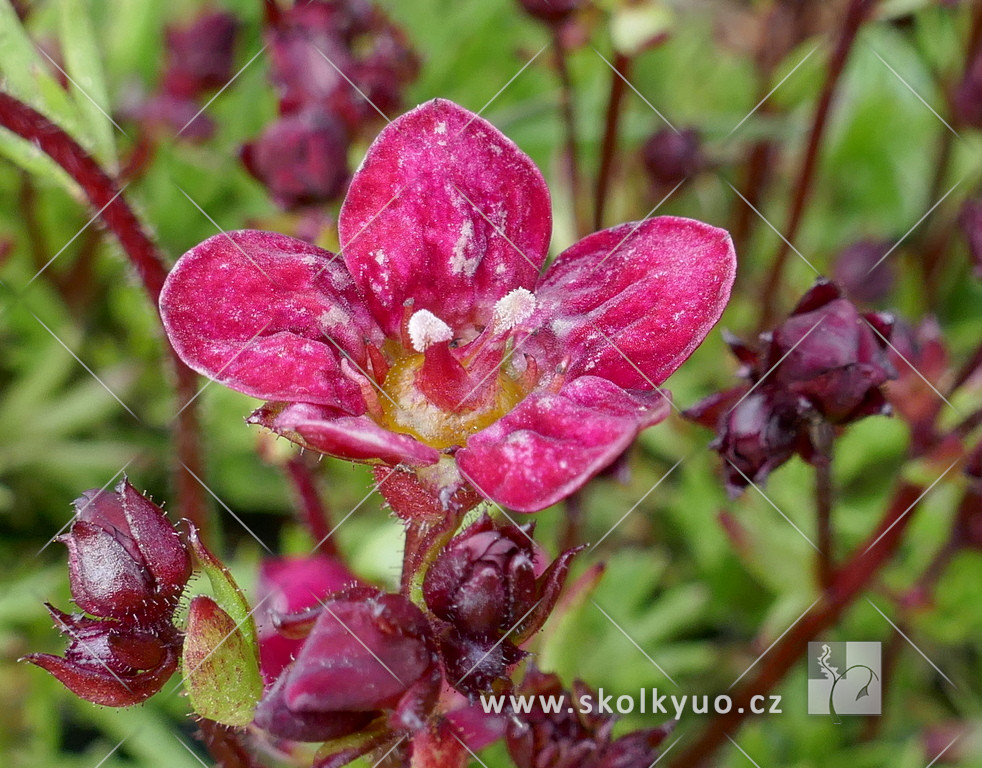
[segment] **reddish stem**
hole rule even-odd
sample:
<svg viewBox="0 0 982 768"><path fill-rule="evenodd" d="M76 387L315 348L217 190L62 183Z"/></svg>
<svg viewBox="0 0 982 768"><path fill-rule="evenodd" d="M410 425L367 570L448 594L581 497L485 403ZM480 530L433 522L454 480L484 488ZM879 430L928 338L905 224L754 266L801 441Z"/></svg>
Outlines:
<svg viewBox="0 0 982 768"><path fill-rule="evenodd" d="M672 763L673 768L698 768L727 740L727 735L735 732L751 711L751 698L757 694L765 695L774 688L807 650L807 644L822 632L834 625L844 611L868 585L883 565L894 555L913 516L914 508L923 492L921 487L905 483L898 488L885 515L876 530L837 573L831 585L823 594L819 603L800 620L769 653L761 670L732 695L733 708L726 714L716 716L700 738Z"/></svg>
<svg viewBox="0 0 982 768"><path fill-rule="evenodd" d="M293 456L286 464L286 469L296 497L297 507L306 526L312 537L314 542L321 542L318 548L322 553L335 557L339 555L334 539L329 537L330 529L328 512L317 489L313 473L303 456L298 454Z"/></svg>
<svg viewBox="0 0 982 768"><path fill-rule="evenodd" d="M552 29L555 65L561 83L560 106L564 127L564 154L563 161L569 185L569 192L572 203L577 236L581 238L588 234L584 219L577 146L577 132L573 94L574 88L568 64L568 53L563 37L561 25L552 25Z"/></svg>
<svg viewBox="0 0 982 768"><path fill-rule="evenodd" d="M776 307L786 265L791 252L789 244L795 240L801 223L806 203L809 198L816 171L820 146L826 127L836 89L858 31L877 0L851 0L845 16L836 47L831 57L827 74L813 118L811 129L803 161L798 176L787 224L763 289L761 300L763 308L760 327L765 329L774 323Z"/></svg>
<svg viewBox="0 0 982 768"><path fill-rule="evenodd" d="M0 92L0 126L27 140L44 152L66 171L81 188L93 208L100 211L103 223L116 237L139 276L155 307L168 270L162 256L121 194L118 186L83 148L62 129L40 113L6 93ZM196 376L172 352L172 361L176 372L178 400L184 407L178 416L175 433L176 449L179 462L201 476L201 459L197 417L193 400L197 386ZM181 513L203 530L207 530L207 508L203 488L180 464L177 475L178 494Z"/></svg>
<svg viewBox="0 0 982 768"><path fill-rule="evenodd" d="M211 720L202 718L198 723L199 729L199 737L218 768L262 768L261 764L254 760L250 753L243 744L240 731L231 727L223 725Z"/></svg>
<svg viewBox="0 0 982 768"><path fill-rule="evenodd" d="M605 130L602 145L600 164L597 177L594 216L594 229L599 230L603 228L604 215L616 149L621 108L631 61L629 55L617 53L614 60L605 126Z"/></svg>

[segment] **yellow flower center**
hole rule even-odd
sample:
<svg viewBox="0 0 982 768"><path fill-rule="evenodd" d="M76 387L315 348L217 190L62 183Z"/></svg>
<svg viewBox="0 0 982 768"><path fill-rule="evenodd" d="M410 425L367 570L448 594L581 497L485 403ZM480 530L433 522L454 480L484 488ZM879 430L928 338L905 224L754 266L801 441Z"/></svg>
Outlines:
<svg viewBox="0 0 982 768"><path fill-rule="evenodd" d="M496 373L497 381L487 388L488 394L475 405L468 400L468 393L462 398L468 401L468 406L446 411L428 399L416 381L426 357L422 352L403 356L393 363L385 378L383 390L387 396L380 399L383 412L382 426L396 432L408 434L437 449L442 449L464 445L468 437L491 425L513 409L526 396L521 386L500 367Z"/></svg>

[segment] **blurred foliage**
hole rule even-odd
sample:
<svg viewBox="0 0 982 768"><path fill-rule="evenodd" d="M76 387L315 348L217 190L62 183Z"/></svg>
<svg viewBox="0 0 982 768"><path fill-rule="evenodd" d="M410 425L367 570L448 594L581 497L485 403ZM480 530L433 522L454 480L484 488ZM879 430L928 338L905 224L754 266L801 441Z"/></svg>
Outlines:
<svg viewBox="0 0 982 768"><path fill-rule="evenodd" d="M64 550L48 542L70 519L70 503L82 490L109 484L122 470L159 500L172 498L170 426L176 406L157 317L112 239L90 217L72 181L34 148L0 131L0 253L0 322L0 691L9 708L0 725L4 766L197 766L200 752L176 678L147 705L121 712L79 703L49 677L14 660L27 651L61 649L41 602L69 606ZM797 460L772 475L764 495L753 489L731 502L722 489L707 433L674 417L644 435L633 452L628 484L602 478L584 492L584 541L603 541L580 558L574 578L592 563L608 563L599 587L549 624L536 647L542 667L621 695L647 686L676 692L654 661L688 693L722 693L816 598L811 547L790 523L814 537L813 473ZM927 231L952 224L958 205L981 181L982 136L966 131L954 144L950 168L936 184L937 149L944 138L945 90L960 72L969 11L926 2L883 3L884 18L864 28L845 73L819 164L818 182L796 245L820 271L829 273L835 252L860 237L906 238L895 252L899 285L881 305L909 318L936 311L958 360L982 338L982 285L971 279L963 242L954 236L935 297L927 296L917 264ZM898 558L825 640L879 640L896 653L882 719L832 725L828 718L806 716L804 662L780 685L785 714L754 719L739 732L740 747L760 766L924 766L934 759L925 734L953 723L972 732L960 741L961 766L982 766L982 602L977 599L982 555L962 553L942 576L935 606L901 618L891 598L908 589L945 539L957 487L941 484L925 501ZM748 144L765 137L781 145L760 214L778 226L786 220L792 185L832 41L828 33L810 38L789 53L772 78L783 82L762 110L737 127L765 92L749 56L719 25L763 11L767 3L707 2L665 2L672 12L669 38L635 60L621 124L621 159L608 208L609 222L641 218L659 202L636 160L639 145L665 122L700 129L713 166L666 201L658 213L690 216L728 227L742 203L736 195ZM133 151L133 126L117 129L108 118L137 92L153 90L162 66L162 28L192 18L200 4L187 0L105 3L68 0L34 1L25 31L6 1L0 1L0 83L65 128L112 171ZM527 151L544 171L556 195L554 254L576 240L561 163L562 130L549 33L507 0L465 4L443 0L381 3L423 56L421 75L405 99L409 105L439 95L481 111ZM206 109L218 130L204 145L166 139L126 192L171 260L220 228L262 227L290 231L298 222L277 210L238 161L238 148L273 118L276 103L261 50L261 2L222 0L243 24L236 60L246 68ZM276 464L290 449L243 426L253 400L210 385L199 396L207 484L273 550L303 552L312 544L294 521L291 493ZM900 422L877 417L857 425L837 444L835 530L839 554L851 551L874 528L894 480L903 471L908 432ZM398 578L401 527L386 514L366 469L325 459L318 478L338 529L337 541L360 576L392 586ZM609 18L599 9L583 17L589 42L571 53L582 168L591 173L597 164L611 78ZM720 325L750 337L759 310L758 289L780 240L761 222L742 251L736 296ZM669 382L680 407L733 383L736 367L717 331ZM250 588L262 550L221 505L214 506L224 531L223 552L241 585ZM553 555L565 520L562 506L537 514L539 537ZM787 309L815 276L802 261L792 256L783 304ZM950 687L877 611L875 603L958 685ZM59 41L68 88L36 44ZM715 765L744 766L748 758L727 747ZM708 719L690 714L677 731L685 739ZM957 180L958 186L927 224L918 221ZM498 746L483 755L490 767L509 764ZM652 716L631 715L623 727L652 726Z"/></svg>

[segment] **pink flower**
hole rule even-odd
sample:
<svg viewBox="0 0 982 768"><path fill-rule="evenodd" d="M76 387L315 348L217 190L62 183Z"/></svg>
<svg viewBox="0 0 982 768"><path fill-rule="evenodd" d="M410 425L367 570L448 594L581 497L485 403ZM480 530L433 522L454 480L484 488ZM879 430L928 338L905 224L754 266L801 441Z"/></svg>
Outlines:
<svg viewBox="0 0 982 768"><path fill-rule="evenodd" d="M424 485L445 502L468 483L489 499L519 511L537 511L569 495L620 455L641 430L662 420L668 413L667 396L657 388L697 347L723 312L735 274L735 256L728 233L697 221L666 217L625 224L585 237L543 270L551 234L551 201L542 175L530 159L488 122L448 101L433 100L399 118L382 131L353 179L339 218L340 256L277 233L242 231L212 237L182 256L169 277L160 299L165 326L175 350L189 366L235 390L269 401L249 419L309 448L346 459L412 467Z"/></svg>

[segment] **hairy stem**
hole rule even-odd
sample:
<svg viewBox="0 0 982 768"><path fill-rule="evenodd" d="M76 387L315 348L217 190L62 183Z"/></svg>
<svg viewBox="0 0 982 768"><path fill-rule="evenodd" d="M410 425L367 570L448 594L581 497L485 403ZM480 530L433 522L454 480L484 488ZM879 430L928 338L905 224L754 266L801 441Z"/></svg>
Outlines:
<svg viewBox="0 0 982 768"><path fill-rule="evenodd" d="M52 158L81 188L92 208L101 212L100 219L117 239L137 273L155 308L168 271L161 254L123 197L117 184L75 140L42 114L8 94L0 92L0 126L28 141ZM207 532L207 506L203 489L188 470L201 475L201 454L197 415L194 400L197 384L197 377L172 353L172 362L175 370L178 401L183 407L176 420L175 433L176 450L179 462L176 481L181 514Z"/></svg>
<svg viewBox="0 0 982 768"><path fill-rule="evenodd" d="M728 713L715 717L699 738L672 763L673 768L696 768L704 763L739 727L751 711L750 705L752 697L759 694L765 695L775 687L807 650L808 643L822 632L834 625L844 611L872 581L878 572L895 554L923 491L920 486L904 483L899 486L878 528L836 574L834 580L815 606L789 630L767 655L759 672L732 695L733 707Z"/></svg>
<svg viewBox="0 0 982 768"><path fill-rule="evenodd" d="M875 4L877 0L850 0L836 46L832 54L825 80L814 114L805 153L797 178L787 223L782 232L782 238L763 287L761 302L763 309L760 322L760 329L768 327L774 322L785 269L791 250L789 243L793 243L797 235L814 180L821 143L824 135L836 89L859 30Z"/></svg>
<svg viewBox="0 0 982 768"><path fill-rule="evenodd" d="M604 216L616 151L621 108L632 58L622 53L617 53L614 59L605 125L600 162L596 183L594 215L594 230L603 229Z"/></svg>
<svg viewBox="0 0 982 768"><path fill-rule="evenodd" d="M584 218L582 193L578 160L577 131L574 102L574 88L568 64L568 51L564 42L560 25L553 25L552 29L555 66L559 77L561 86L560 97L560 108L564 129L564 144L563 163L568 182L577 237L582 238L588 233L587 224Z"/></svg>
<svg viewBox="0 0 982 768"><path fill-rule="evenodd" d="M286 470L292 486L301 520L306 526L315 543L319 541L318 548L320 552L335 557L339 555L335 542L330 536L330 528L328 512L317 489L313 472L302 455L298 454L291 457L286 464Z"/></svg>
<svg viewBox="0 0 982 768"><path fill-rule="evenodd" d="M823 456L815 465L816 481L815 493L819 552L817 566L819 584L824 589L828 589L831 585L833 580L832 529L831 518L833 502L833 493L831 469L831 459Z"/></svg>

